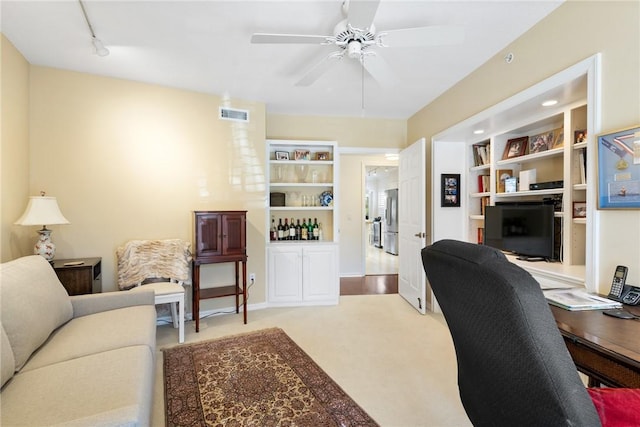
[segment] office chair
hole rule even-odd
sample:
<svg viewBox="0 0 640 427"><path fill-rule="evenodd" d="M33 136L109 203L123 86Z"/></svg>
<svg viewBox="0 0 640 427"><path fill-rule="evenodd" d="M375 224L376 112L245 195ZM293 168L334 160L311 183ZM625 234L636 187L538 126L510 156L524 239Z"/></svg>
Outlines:
<svg viewBox="0 0 640 427"><path fill-rule="evenodd" d="M141 289L153 289L155 293L155 305L170 303L173 326L179 330L179 344L184 342L185 291L183 285L190 277L190 263L191 259L190 244L178 239L170 239L166 240L133 240L120 247L116 251L118 266L118 289L134 292Z"/></svg>
<svg viewBox="0 0 640 427"><path fill-rule="evenodd" d="M639 425L640 390L620 389L586 389L579 376L539 285L529 273L507 260L501 252L490 247L452 240L441 240L423 249L421 253L425 272L451 332L457 356L459 393L467 415L475 426L622 426ZM632 404L624 404L626 398L633 400Z"/></svg>

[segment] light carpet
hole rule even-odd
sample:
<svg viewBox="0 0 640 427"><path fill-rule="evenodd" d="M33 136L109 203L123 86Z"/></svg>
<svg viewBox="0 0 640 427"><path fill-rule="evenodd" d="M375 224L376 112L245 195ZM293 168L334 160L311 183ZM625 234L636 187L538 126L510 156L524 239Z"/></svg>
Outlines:
<svg viewBox="0 0 640 427"><path fill-rule="evenodd" d="M285 425L308 426L377 426L376 422L356 403L289 337L279 328L271 328L254 332L192 344L177 346L164 350L164 382L166 410L165 414L167 426L217 426L272 426Z"/></svg>

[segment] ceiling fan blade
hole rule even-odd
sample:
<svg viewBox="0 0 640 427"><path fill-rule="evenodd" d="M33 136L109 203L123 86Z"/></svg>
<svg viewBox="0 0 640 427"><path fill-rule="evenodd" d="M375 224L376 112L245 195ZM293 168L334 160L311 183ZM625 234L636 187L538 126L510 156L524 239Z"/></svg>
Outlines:
<svg viewBox="0 0 640 427"><path fill-rule="evenodd" d="M331 43L331 36L307 35L285 34L254 33L251 38L251 43L258 44L327 44Z"/></svg>
<svg viewBox="0 0 640 427"><path fill-rule="evenodd" d="M331 67L344 57L344 51L337 51L339 52L334 52L326 57L310 69L294 86L309 86L312 84L323 74Z"/></svg>
<svg viewBox="0 0 640 427"><path fill-rule="evenodd" d="M463 42L465 37L464 27L458 26L429 26L425 27L411 28L385 31L378 34L383 46L388 47L408 47L433 46L459 44Z"/></svg>
<svg viewBox="0 0 640 427"><path fill-rule="evenodd" d="M388 64L380 55L374 54L369 54L362 57L362 65L366 70L381 86L389 88L395 86L398 82L397 77Z"/></svg>
<svg viewBox="0 0 640 427"><path fill-rule="evenodd" d="M349 0L348 9L347 21L352 27L362 30L371 28L373 21L379 5L380 0Z"/></svg>

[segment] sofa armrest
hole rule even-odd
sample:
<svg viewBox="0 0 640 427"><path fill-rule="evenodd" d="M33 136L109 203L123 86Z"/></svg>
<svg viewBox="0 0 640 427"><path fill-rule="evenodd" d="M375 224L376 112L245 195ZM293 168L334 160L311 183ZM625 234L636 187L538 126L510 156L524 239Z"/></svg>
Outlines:
<svg viewBox="0 0 640 427"><path fill-rule="evenodd" d="M153 290L132 292L120 291L92 294L69 296L73 309L73 317L75 318L100 312L116 309L140 305L155 305L155 294Z"/></svg>

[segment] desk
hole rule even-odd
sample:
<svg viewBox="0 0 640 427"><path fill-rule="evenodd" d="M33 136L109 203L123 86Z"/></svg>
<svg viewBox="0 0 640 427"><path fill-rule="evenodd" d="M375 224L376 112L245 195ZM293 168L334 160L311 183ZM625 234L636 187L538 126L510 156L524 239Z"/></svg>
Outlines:
<svg viewBox="0 0 640 427"><path fill-rule="evenodd" d="M621 387L640 388L640 320L625 320L603 315L602 310L570 311L554 306L550 307L569 351L579 371L583 373L589 377L589 386L597 386L601 384L614 387ZM640 316L640 306L623 306L628 311Z"/></svg>

